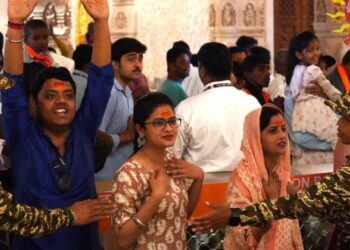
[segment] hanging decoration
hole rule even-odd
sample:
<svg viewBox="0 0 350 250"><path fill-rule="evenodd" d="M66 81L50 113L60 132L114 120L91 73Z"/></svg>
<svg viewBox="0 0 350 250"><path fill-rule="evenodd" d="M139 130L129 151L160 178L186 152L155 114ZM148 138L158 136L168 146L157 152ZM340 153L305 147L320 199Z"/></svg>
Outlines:
<svg viewBox="0 0 350 250"><path fill-rule="evenodd" d="M85 39L85 35L88 29L88 24L93 21L92 20L90 16L88 15L80 1L77 1L76 14L76 32L75 36L76 40L76 45L83 44L81 43L86 43Z"/></svg>
<svg viewBox="0 0 350 250"><path fill-rule="evenodd" d="M338 33L343 34L344 38L344 42L346 45L350 45L350 0L331 0L333 5L335 9L335 13L326 13L327 16L333 19L336 23L340 24L339 28L332 31L334 33Z"/></svg>

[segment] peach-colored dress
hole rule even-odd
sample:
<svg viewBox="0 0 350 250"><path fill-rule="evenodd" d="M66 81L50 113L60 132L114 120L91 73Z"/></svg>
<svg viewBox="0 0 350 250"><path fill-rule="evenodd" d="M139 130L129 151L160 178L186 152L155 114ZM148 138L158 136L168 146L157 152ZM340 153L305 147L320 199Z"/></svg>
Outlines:
<svg viewBox="0 0 350 250"><path fill-rule="evenodd" d="M186 240L186 230L187 210L188 198L187 191L184 180L180 180L170 179L170 189L166 194L165 198L161 202L157 212L149 222L147 229L143 231L132 249L177 250L183 250L187 249ZM149 182L152 172L144 167L138 162L134 160L125 163L116 174L112 188L114 201L117 206L117 210L113 217L113 221L114 227L121 227L127 221L135 215L149 197L151 193L151 190Z"/></svg>
<svg viewBox="0 0 350 250"><path fill-rule="evenodd" d="M240 161L232 173L231 181L228 187L226 199L227 203L230 207L237 207L241 208L260 201L267 199L262 183L262 179L268 180L268 175L264 163L264 157L260 140L260 120L261 108L260 108L249 113L246 118L244 126L244 134L241 149L244 154L244 158ZM250 226L228 227L226 235L224 239L224 249L241 250L245 249L274 250L296 250L303 249L298 220L283 219L271 223L270 229L264 233L259 242L254 238ZM288 145L285 155L283 155L273 170L274 174L278 175L281 182L280 196L286 195L286 187L290 177L290 170L289 147ZM268 106L273 106L269 103Z"/></svg>

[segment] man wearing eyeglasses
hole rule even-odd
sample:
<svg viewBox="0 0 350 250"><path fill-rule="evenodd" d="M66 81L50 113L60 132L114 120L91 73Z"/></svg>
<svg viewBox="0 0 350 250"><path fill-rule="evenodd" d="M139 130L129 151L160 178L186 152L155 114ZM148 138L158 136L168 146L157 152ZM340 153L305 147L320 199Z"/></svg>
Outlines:
<svg viewBox="0 0 350 250"><path fill-rule="evenodd" d="M95 179L104 185L110 187L116 170L128 159L133 152L134 128L132 118L134 103L131 91L127 85L133 80L137 80L142 76L143 62L143 55L147 49L145 45L133 38L120 38L112 44L112 61L114 76L114 82L105 112L99 129L113 139L114 145L106 160L102 169L95 174Z"/></svg>
<svg viewBox="0 0 350 250"><path fill-rule="evenodd" d="M94 20L94 45L91 63L88 75L88 82L84 97L78 113L76 113L75 95L76 91L75 84L68 70L64 68L47 68L40 72L31 84L31 96L28 102L22 81L23 65L23 35L24 22L31 14L38 0L8 0L8 27L5 48L5 74L16 82L12 87L9 83L1 93L2 97L5 138L8 146L14 173L15 188L14 193L14 201L36 207L59 208L65 208L77 201L96 198L93 171L93 147L97 129L104 113L113 83L113 72L110 64L111 52L108 20L109 14L107 0L83 0L82 2L87 12ZM97 223L93 223L88 225L76 227L70 227L36 239L14 235L11 236L11 250L48 250L93 250L101 249L99 241Z"/></svg>

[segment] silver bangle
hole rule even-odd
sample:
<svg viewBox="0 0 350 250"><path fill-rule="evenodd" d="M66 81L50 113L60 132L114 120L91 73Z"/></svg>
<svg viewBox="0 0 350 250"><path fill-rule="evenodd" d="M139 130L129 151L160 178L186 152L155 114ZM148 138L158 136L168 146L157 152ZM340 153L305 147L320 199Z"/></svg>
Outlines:
<svg viewBox="0 0 350 250"><path fill-rule="evenodd" d="M21 39L17 40L16 40L9 38L7 34L6 33L5 37L8 42L15 43L22 43L24 40L24 35Z"/></svg>
<svg viewBox="0 0 350 250"><path fill-rule="evenodd" d="M144 224L136 215L132 217L132 219L135 224L138 228L142 230L147 228L147 226L148 225Z"/></svg>

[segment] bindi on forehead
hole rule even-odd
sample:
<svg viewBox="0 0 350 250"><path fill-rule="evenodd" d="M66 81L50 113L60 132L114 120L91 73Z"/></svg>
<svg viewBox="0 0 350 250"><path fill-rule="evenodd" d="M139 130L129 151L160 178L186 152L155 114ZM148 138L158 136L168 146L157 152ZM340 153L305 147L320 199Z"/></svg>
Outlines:
<svg viewBox="0 0 350 250"><path fill-rule="evenodd" d="M66 86L67 82L61 81L54 81L53 84L54 87L60 90L66 89L67 85Z"/></svg>
<svg viewBox="0 0 350 250"><path fill-rule="evenodd" d="M163 116L167 116L172 115L172 112L168 111L163 111L165 112L161 112L160 115Z"/></svg>
<svg viewBox="0 0 350 250"><path fill-rule="evenodd" d="M278 120L271 123L271 126L285 126L285 124L284 120L280 119L282 120Z"/></svg>

